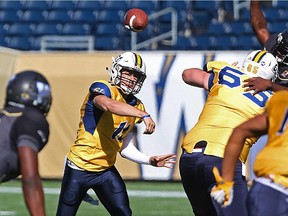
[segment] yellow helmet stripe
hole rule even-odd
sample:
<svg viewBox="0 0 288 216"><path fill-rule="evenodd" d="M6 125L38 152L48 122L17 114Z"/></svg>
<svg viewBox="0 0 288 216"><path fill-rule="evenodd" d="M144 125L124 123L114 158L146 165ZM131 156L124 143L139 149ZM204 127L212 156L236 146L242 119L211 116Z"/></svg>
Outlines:
<svg viewBox="0 0 288 216"><path fill-rule="evenodd" d="M253 61L259 63L263 57L264 57L267 52L266 50L262 50L264 51L260 51L256 54L255 55L252 60Z"/></svg>
<svg viewBox="0 0 288 216"><path fill-rule="evenodd" d="M134 52L136 63L135 61L135 66L139 68L143 67L142 66L142 60L141 56L135 53Z"/></svg>

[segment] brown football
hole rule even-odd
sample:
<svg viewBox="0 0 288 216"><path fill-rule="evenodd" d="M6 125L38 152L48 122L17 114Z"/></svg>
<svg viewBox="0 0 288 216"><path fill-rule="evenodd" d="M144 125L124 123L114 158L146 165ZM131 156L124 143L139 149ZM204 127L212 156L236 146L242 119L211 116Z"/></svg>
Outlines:
<svg viewBox="0 0 288 216"><path fill-rule="evenodd" d="M143 31L146 27L148 23L148 18L147 13L142 10L137 8L133 8L129 10L128 10L125 15L124 18L124 23L125 27L134 32L139 32Z"/></svg>

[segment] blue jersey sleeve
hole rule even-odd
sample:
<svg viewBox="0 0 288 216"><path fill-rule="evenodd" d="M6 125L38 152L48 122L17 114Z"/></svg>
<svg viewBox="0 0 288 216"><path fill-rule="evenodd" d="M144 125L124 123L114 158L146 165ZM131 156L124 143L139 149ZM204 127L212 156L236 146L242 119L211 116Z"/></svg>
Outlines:
<svg viewBox="0 0 288 216"><path fill-rule="evenodd" d="M90 86L89 91L92 95L100 95L98 94L104 95L110 98L111 98L111 93L110 89L105 83L101 82L95 82Z"/></svg>

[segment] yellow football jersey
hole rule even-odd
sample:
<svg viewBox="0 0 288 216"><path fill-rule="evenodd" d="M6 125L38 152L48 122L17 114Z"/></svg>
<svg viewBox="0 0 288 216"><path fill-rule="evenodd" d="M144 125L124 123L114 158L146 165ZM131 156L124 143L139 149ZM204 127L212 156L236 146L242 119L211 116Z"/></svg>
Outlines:
<svg viewBox="0 0 288 216"><path fill-rule="evenodd" d="M259 177L272 174L279 175L288 176L288 156L288 131L287 127L288 121L288 91L280 91L275 94L267 104L266 112L267 112L269 124L268 133L268 140L266 146L260 151L256 157L254 165L254 169L255 175Z"/></svg>
<svg viewBox="0 0 288 216"><path fill-rule="evenodd" d="M211 74L209 78L209 92L207 100L199 117L198 121L192 129L188 132L183 141L182 146L187 152L191 153L196 143L200 141L206 141L207 145L204 154L217 156L223 158L225 147L234 128L243 122L263 112L266 103L273 93L270 91L264 91L253 96L252 91L248 92L242 87L244 84L244 80L249 78L249 76L245 74L239 69L225 62L219 61L207 62L207 69ZM244 163L246 161L250 148L257 138L246 139L244 147L240 156L240 160Z"/></svg>
<svg viewBox="0 0 288 216"><path fill-rule="evenodd" d="M144 105L139 99L134 96L129 96L129 98L125 100L117 87L106 81L95 81L90 87L89 92L84 100L81 110L81 114L79 126L76 139L70 149L67 158L80 168L89 171L94 171L96 172L105 170L115 164L117 154L122 146L122 139L130 132L131 132L135 124L141 122L140 118L125 116L119 116L107 111L103 111L97 108L93 103L94 94L102 94L114 100L120 101L131 105L141 110L145 111Z"/></svg>

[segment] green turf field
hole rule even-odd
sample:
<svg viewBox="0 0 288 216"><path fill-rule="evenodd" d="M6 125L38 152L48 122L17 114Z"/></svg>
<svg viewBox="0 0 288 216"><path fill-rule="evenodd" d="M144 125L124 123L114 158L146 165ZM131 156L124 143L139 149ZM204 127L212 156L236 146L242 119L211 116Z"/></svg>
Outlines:
<svg viewBox="0 0 288 216"><path fill-rule="evenodd" d="M184 216L188 215L193 216L190 206L183 190L181 183L177 182L141 182L127 181L126 183L130 199L131 206L134 216L151 216L155 215L160 216ZM21 188L21 183L18 179L7 183L2 183L0 186L0 216L6 215L29 216L23 200ZM46 206L47 216L55 216L60 188L60 181L43 181L45 192ZM76 216L107 216L109 215L104 208L101 203L97 207L84 202L83 201Z"/></svg>

